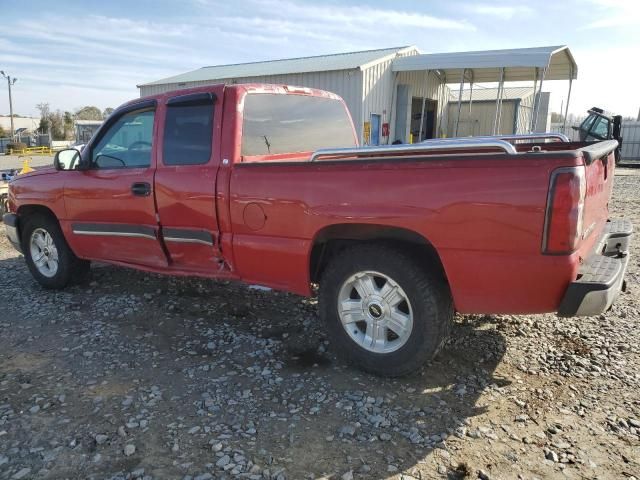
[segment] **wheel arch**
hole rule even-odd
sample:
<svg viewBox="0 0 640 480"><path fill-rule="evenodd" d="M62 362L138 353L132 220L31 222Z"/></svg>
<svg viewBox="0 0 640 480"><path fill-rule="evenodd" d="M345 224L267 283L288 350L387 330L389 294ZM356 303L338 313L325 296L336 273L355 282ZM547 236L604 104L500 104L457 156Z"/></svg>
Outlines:
<svg viewBox="0 0 640 480"><path fill-rule="evenodd" d="M410 250L412 255L426 268L434 268L441 274L448 286L449 284L444 265L434 245L425 237L419 233L412 230L400 227L378 224L344 223L346 224L335 224L325 227L317 232L312 242L309 255L309 276L311 283L319 283L323 272L333 256L346 247L359 243L381 243Z"/></svg>
<svg viewBox="0 0 640 480"><path fill-rule="evenodd" d="M48 289L59 289L63 288L72 282L82 282L89 273L90 262L77 257L67 242L60 220L52 209L42 204L25 204L19 206L16 210L18 233L27 265L32 275L40 285ZM40 271L33 261L32 254L29 249L25 248L30 239L24 238L25 230L35 229L40 227L44 228L53 238L58 254L56 270L49 276ZM30 221L33 217L40 219L30 226Z"/></svg>
<svg viewBox="0 0 640 480"><path fill-rule="evenodd" d="M25 204L17 208L16 214L18 218L17 226L20 239L22 240L22 230L25 219L30 216L37 215L41 215L46 216L54 220L59 223L59 221L55 213L49 207L39 204Z"/></svg>

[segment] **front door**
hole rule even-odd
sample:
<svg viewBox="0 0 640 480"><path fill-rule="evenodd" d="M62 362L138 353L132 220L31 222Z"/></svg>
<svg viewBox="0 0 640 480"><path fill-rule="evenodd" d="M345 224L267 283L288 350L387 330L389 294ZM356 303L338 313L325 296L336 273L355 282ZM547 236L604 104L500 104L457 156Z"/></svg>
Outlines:
<svg viewBox="0 0 640 480"><path fill-rule="evenodd" d="M434 138L437 104L434 100L413 97L412 101L411 120L411 129L412 139L415 144L422 140ZM424 102L424 118L423 115L423 100ZM420 131L420 127L422 127L422 134Z"/></svg>
<svg viewBox="0 0 640 480"><path fill-rule="evenodd" d="M427 111L426 110L425 115L423 135L423 139L432 139L435 125L435 110L431 109Z"/></svg>
<svg viewBox="0 0 640 480"><path fill-rule="evenodd" d="M72 249L80 257L130 264L158 267L167 267L167 259L159 240L159 230L154 202L153 185L155 162L154 128L156 117L155 102L146 101L127 108L112 116L104 127L83 153L84 160L91 160L91 167L86 170L73 170L65 173L64 199L66 212L63 226Z"/></svg>
<svg viewBox="0 0 640 480"><path fill-rule="evenodd" d="M371 114L371 145L376 146L380 144L381 115L377 114Z"/></svg>
<svg viewBox="0 0 640 480"><path fill-rule="evenodd" d="M222 110L223 87L216 87L210 91L180 95L170 98L162 107L164 122L161 126L162 137L155 180L156 199L163 240L170 259L171 268L200 273L222 275L223 269L219 247L219 233L216 209L216 177L219 165L220 138Z"/></svg>

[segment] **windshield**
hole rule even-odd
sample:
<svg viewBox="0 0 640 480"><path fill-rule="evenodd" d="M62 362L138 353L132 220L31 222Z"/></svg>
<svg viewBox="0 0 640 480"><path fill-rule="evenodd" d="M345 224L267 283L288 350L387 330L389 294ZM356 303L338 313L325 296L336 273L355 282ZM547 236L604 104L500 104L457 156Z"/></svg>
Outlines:
<svg viewBox="0 0 640 480"><path fill-rule="evenodd" d="M594 121L597 117L596 115L592 114L590 114L582 123L579 128L584 131L588 132Z"/></svg>
<svg viewBox="0 0 640 480"><path fill-rule="evenodd" d="M242 139L242 156L271 155L314 151L321 148L352 147L357 146L348 112L341 101L329 98L289 94L249 94L245 100Z"/></svg>

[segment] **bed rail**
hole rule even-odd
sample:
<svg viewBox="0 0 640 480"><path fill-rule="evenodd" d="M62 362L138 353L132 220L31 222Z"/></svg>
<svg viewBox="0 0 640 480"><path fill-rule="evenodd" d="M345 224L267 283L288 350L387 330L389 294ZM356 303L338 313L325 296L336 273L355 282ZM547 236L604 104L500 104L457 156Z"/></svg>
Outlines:
<svg viewBox="0 0 640 480"><path fill-rule="evenodd" d="M504 140L496 138L479 138L470 137L468 138L442 139L436 139L423 142L418 144L406 145L393 145L370 147L326 149L319 149L312 154L310 160L312 162L316 161L319 157L358 157L375 155L380 154L417 154L423 152L443 150L490 149L498 149L502 150L509 155L514 155L518 153L512 144Z"/></svg>
<svg viewBox="0 0 640 480"><path fill-rule="evenodd" d="M507 141L514 140L527 140L531 141L544 140L556 140L565 143L569 143L570 139L565 135L561 133L553 133L547 132L545 133L535 133L523 134L503 135L487 136L467 137L458 137L452 138L449 140L466 139L498 139ZM433 140L426 140L423 142L429 142Z"/></svg>

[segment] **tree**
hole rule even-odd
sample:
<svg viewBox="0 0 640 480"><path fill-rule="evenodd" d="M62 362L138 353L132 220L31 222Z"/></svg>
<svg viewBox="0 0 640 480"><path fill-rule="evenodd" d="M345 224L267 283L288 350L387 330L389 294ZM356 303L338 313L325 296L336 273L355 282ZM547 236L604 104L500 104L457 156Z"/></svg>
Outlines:
<svg viewBox="0 0 640 480"><path fill-rule="evenodd" d="M50 113L49 103L43 102L36 105L36 107L40 113L40 123L38 128L39 132L44 134L49 133L50 127L50 121L49 117Z"/></svg>
<svg viewBox="0 0 640 480"><path fill-rule="evenodd" d="M7 133L1 125L0 128L0 138L4 138L8 136L8 131Z"/></svg>
<svg viewBox="0 0 640 480"><path fill-rule="evenodd" d="M50 127L51 136L52 140L65 140L64 123L64 118L62 113L59 109L49 115Z"/></svg>
<svg viewBox="0 0 640 480"><path fill-rule="evenodd" d="M113 108L109 107L108 107L104 109L103 114L103 119L106 119L114 110Z"/></svg>
<svg viewBox="0 0 640 480"><path fill-rule="evenodd" d="M79 120L102 120L103 116L102 111L98 108L94 106L86 106L76 111L75 118Z"/></svg>
<svg viewBox="0 0 640 480"><path fill-rule="evenodd" d="M564 121L564 117L562 114L554 112L552 112L551 115L551 123L561 123Z"/></svg>
<svg viewBox="0 0 640 480"><path fill-rule="evenodd" d="M43 102L37 105L41 117L40 120L39 131L42 133L49 133L51 137L51 140L69 140L74 138L74 117L72 113L67 111L63 113L61 110L51 111L48 103Z"/></svg>
<svg viewBox="0 0 640 480"><path fill-rule="evenodd" d="M74 138L74 121L73 116L70 111L65 111L63 115L63 134L65 140L69 140Z"/></svg>

